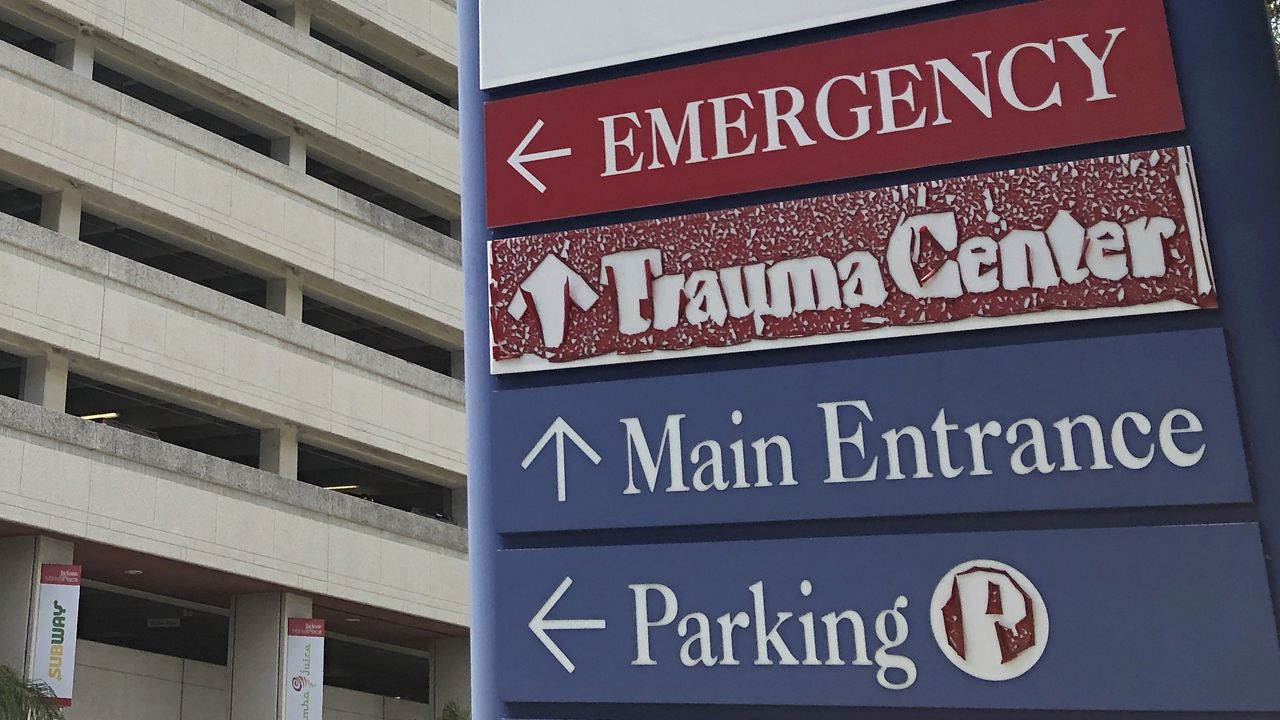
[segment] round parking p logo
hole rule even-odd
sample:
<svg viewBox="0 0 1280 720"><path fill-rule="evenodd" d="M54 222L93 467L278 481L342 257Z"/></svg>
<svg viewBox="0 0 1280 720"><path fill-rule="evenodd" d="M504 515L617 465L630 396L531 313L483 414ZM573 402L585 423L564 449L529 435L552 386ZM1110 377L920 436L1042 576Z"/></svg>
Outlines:
<svg viewBox="0 0 1280 720"><path fill-rule="evenodd" d="M1039 660L1047 643L1049 632L1047 609L1039 592L1027 577L1009 565L991 560L973 560L954 567L939 582L933 594L930 607L930 622L935 641L951 662L969 675L989 681L1001 681L1016 678L1030 670Z"/></svg>

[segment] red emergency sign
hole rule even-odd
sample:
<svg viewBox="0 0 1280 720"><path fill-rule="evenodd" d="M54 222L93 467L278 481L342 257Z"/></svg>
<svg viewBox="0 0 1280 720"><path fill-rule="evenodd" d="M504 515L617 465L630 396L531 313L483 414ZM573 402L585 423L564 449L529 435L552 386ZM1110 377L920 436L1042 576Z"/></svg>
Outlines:
<svg viewBox="0 0 1280 720"><path fill-rule="evenodd" d="M1178 130L1184 127L1162 0L1044 0L1034 3L779 50L491 102L485 108L488 224L493 227L634 208Z"/></svg>

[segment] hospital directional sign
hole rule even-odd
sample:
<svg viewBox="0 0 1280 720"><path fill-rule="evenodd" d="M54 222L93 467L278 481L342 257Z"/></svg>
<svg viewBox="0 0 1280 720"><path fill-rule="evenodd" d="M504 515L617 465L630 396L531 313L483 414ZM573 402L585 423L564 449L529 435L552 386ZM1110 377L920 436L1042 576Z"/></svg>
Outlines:
<svg viewBox="0 0 1280 720"><path fill-rule="evenodd" d="M1182 129L1183 122L1161 0L1047 0L1035 3L746 56L491 102L486 107L488 225L499 226L673 202Z"/></svg>
<svg viewBox="0 0 1280 720"><path fill-rule="evenodd" d="M1209 238L1202 224L1190 149L1173 147L697 214L505 239L490 244L492 371L503 373L623 363L1039 323L1216 307Z"/></svg>
<svg viewBox="0 0 1280 720"><path fill-rule="evenodd" d="M497 566L508 584L498 600L500 631L509 640L501 661L500 693L512 701L899 707L953 707L1034 709L1256 711L1280 707L1280 659L1257 525L1235 525L862 537L502 551Z"/></svg>
<svg viewBox="0 0 1280 720"><path fill-rule="evenodd" d="M858 0L842 3L712 2L586 3L579 0L459 1L469 518L473 716L479 719L723 720L1013 718L1271 716L1280 713L1280 563L1280 333L1275 330L1280 297L1280 91L1271 36L1258 0Z"/></svg>
<svg viewBox="0 0 1280 720"><path fill-rule="evenodd" d="M1251 497L1223 337L1218 329L1168 333L956 351L631 380L510 390L499 394L493 408L504 420L494 433L496 482L504 500L494 510L501 533L1020 510L1242 503Z"/></svg>

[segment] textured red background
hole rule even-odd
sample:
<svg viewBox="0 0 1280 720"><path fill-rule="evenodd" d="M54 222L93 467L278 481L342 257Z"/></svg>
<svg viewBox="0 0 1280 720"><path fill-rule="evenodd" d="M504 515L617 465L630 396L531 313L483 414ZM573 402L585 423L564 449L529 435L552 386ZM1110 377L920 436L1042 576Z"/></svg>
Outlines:
<svg viewBox="0 0 1280 720"><path fill-rule="evenodd" d="M605 355L737 345L757 338L779 339L853 332L884 327L944 323L970 317L994 318L1049 310L1124 307L1174 300L1205 307L1217 305L1214 293L1198 294L1193 244L1176 179L1183 166L1177 148L1102 158L650 221L496 241L491 244L490 287L494 360L513 359L530 353L557 363ZM883 261L890 235L903 216L954 210L962 240L985 234L998 239L1013 229L1044 229L1060 210L1067 210L1086 228L1104 219L1124 223L1143 217L1168 217L1178 224L1177 234L1165 242L1167 271L1165 277L1111 281L1092 276L1078 284L976 294L953 299L919 299L896 288ZM752 316L696 326L680 324L669 330L627 336L617 332L617 302L611 288L600 287L601 257L616 252L646 248L661 250L664 275L820 255L835 261L854 250L868 251L881 260L881 272L890 295L882 306L809 311L787 318L768 318L758 334ZM565 342L556 349L544 349L534 311L517 320L506 312L520 284L548 254L557 254L602 296L589 311L570 309ZM866 323L868 317L888 318L889 323ZM925 203L919 205L920 187L925 189Z"/></svg>

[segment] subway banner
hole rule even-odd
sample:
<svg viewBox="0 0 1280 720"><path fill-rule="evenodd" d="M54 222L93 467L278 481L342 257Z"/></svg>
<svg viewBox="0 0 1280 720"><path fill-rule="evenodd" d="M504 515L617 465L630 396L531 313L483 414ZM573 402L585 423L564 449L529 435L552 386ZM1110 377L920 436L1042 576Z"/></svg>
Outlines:
<svg viewBox="0 0 1280 720"><path fill-rule="evenodd" d="M64 707L71 706L80 595L81 565L44 564L41 568L41 579L32 675L34 681L47 683L56 697L55 703Z"/></svg>
<svg viewBox="0 0 1280 720"><path fill-rule="evenodd" d="M320 720L323 716L324 653L325 620L321 619L301 618L289 618L287 633L285 686L285 720Z"/></svg>

